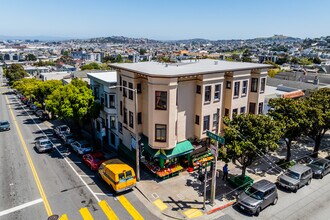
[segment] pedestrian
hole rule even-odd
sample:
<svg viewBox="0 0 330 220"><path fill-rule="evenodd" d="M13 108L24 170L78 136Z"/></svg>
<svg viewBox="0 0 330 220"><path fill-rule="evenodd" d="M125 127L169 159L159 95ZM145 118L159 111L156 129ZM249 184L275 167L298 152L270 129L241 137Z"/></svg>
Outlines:
<svg viewBox="0 0 330 220"><path fill-rule="evenodd" d="M222 180L228 180L228 172L229 172L228 168L228 164L226 163L223 167L223 175Z"/></svg>

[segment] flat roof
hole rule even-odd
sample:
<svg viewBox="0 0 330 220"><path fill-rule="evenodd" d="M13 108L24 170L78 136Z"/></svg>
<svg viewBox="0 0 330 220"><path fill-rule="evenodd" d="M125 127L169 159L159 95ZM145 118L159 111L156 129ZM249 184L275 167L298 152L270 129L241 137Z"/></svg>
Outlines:
<svg viewBox="0 0 330 220"><path fill-rule="evenodd" d="M109 83L116 83L117 81L117 72L115 71L110 71L106 72L91 73L87 73L88 78L90 75L93 78Z"/></svg>
<svg viewBox="0 0 330 220"><path fill-rule="evenodd" d="M168 64L157 62L149 62L127 63L120 63L110 64L110 66L114 68L118 68L143 74L151 76L160 77L172 77L192 75L197 75L211 73L231 71L235 71L253 69L257 69L272 68L272 65L254 63L225 61L209 59L201 59L199 60L186 60L179 63L168 63Z"/></svg>

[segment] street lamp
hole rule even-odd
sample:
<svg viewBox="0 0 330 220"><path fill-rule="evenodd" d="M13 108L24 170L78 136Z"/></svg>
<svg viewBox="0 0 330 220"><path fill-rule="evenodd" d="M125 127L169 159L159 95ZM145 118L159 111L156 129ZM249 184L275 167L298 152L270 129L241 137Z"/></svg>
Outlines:
<svg viewBox="0 0 330 220"><path fill-rule="evenodd" d="M137 93L137 89L134 89L127 87L119 85L115 85L117 86L111 86L109 87L110 89L115 88L123 88L134 92L135 94L135 130L135 137L136 143L135 141L136 159L136 180L139 181L140 179L140 168L139 159L140 161L139 154L139 150L138 127L138 104L137 97L138 99Z"/></svg>

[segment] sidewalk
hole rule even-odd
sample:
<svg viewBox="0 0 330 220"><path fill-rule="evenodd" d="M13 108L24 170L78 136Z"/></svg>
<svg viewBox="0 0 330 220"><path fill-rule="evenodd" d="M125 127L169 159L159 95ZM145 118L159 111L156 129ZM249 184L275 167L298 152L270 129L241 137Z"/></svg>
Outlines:
<svg viewBox="0 0 330 220"><path fill-rule="evenodd" d="M198 175L197 171L190 173L186 171L181 172L180 175L163 181L159 180L147 173L146 169L141 171L141 181L137 183L136 190L133 191L137 196L147 207L152 212L161 219L188 219L193 218L198 219L217 219L224 215L221 208L225 208L227 204L230 204L235 201L234 191L228 184L217 177L217 184L215 204L214 206L209 205L208 202L210 195L210 190L207 186L207 201L206 209L203 211L203 199L204 185L198 179ZM265 178L275 183L282 170L274 164L281 158L285 158L286 154L286 147L278 149L278 151L269 155L265 158L256 160L252 165L248 167L246 174L254 180L254 182ZM292 149L292 159L298 159L306 155L312 153L314 143L310 140L305 139L293 144ZM229 176L236 176L241 174L241 166L229 162ZM218 160L217 167L218 170L222 170L224 162ZM319 156L322 157L328 155L325 151L320 151ZM216 209L220 207L220 210L211 214L207 214L212 210ZM330 146L330 143L323 143L323 149ZM329 133L325 140L329 140ZM209 180L208 185L211 185Z"/></svg>
<svg viewBox="0 0 330 220"><path fill-rule="evenodd" d="M219 211L209 215L206 213L218 207L223 206L235 200L233 189L226 182L221 180L221 177L217 177L217 184L215 204L212 207L208 202L210 195L210 187L207 187L207 194L206 209L203 211L203 202L204 184L198 180L198 175L197 171L190 173L186 171L180 173L180 175L163 181L157 179L144 171L141 171L141 181L137 183L135 193L145 205L147 201L152 206L146 206L161 219L187 219L191 218L202 219L215 219L220 217L225 214ZM232 164L229 164L230 175L237 175L241 174L241 169ZM223 168L224 162L218 161L217 165L219 170ZM210 185L211 181L207 183Z"/></svg>

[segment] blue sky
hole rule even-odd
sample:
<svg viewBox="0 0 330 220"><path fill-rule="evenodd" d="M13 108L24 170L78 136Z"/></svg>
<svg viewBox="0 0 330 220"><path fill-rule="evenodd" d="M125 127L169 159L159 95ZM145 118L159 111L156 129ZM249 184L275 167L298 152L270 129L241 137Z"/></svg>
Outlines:
<svg viewBox="0 0 330 220"><path fill-rule="evenodd" d="M330 35L330 0L324 0L189 0L65 0L0 0L0 35L21 36L55 36L81 38L108 36L144 37L161 40L189 39L193 38L222 39L245 39L257 37L265 37L277 34L303 38L310 37L317 37Z"/></svg>

